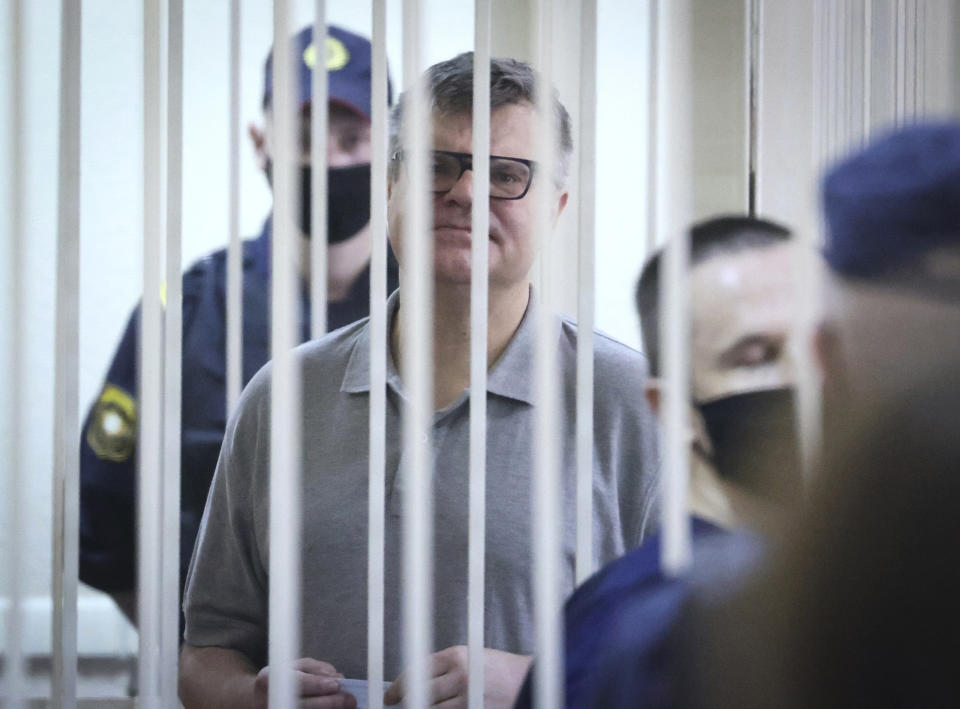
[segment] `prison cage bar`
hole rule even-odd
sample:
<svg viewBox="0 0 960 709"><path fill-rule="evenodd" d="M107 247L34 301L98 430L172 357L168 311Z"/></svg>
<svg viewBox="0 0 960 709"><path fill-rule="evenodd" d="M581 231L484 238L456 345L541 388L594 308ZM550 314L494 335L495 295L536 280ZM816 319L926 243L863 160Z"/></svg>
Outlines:
<svg viewBox="0 0 960 709"><path fill-rule="evenodd" d="M693 211L689 189L692 179L691 101L690 40L692 13L690 0L673 0L659 5L655 30L657 37L657 143L655 192L657 233L667 239L664 253L660 300L662 304L660 359L664 383L662 452L663 456L661 566L667 575L678 575L686 569L692 558L691 528L687 509L687 487L689 474L688 409L690 400L688 291L686 275L689 259L689 235L687 228Z"/></svg>
<svg viewBox="0 0 960 709"><path fill-rule="evenodd" d="M61 7L60 101L58 191L55 382L54 401L53 537L52 597L53 601L52 637L53 669L51 680L52 707L66 709L76 704L77 664L78 529L79 525L79 339L80 212L81 44L82 2L63 0Z"/></svg>
<svg viewBox="0 0 960 709"><path fill-rule="evenodd" d="M491 0L474 0L474 50L472 164L474 178L471 211L470 367L469 431L468 592L468 709L482 709L484 692L485 548L486 536L486 480L488 339L487 335L489 284L489 179L483 179L489 172L491 106L490 108Z"/></svg>
<svg viewBox="0 0 960 709"><path fill-rule="evenodd" d="M409 185L405 198L404 248L404 299L400 307L402 350L401 371L407 396L403 413L404 465L400 473L403 477L403 621L402 626L405 674L408 682L404 702L414 709L423 709L429 705L427 656L432 647L433 597L432 576L433 502L432 498L433 464L432 422L433 414L433 332L432 219L428 197L430 182L427 159L431 117L427 105L427 88L421 76L423 69L424 8L421 0L405 0L403 23L403 67L406 101L404 105L403 128L404 159Z"/></svg>
<svg viewBox="0 0 960 709"><path fill-rule="evenodd" d="M532 502L534 619L534 644L537 661L534 691L534 705L540 709L562 706L563 696L561 644L563 633L560 615L563 572L561 565L563 519L561 499L563 478L558 472L560 438L556 316L555 311L557 280L551 257L556 249L550 234L556 206L556 189L550 187L558 172L557 139L558 134L557 117L553 107L554 28L555 4L552 0L535 0L531 4L532 17L531 26L534 66L538 73L534 143L534 155L544 179L531 195L535 200L533 225L534 241L539 247L539 279L534 366L535 426L533 458Z"/></svg>
<svg viewBox="0 0 960 709"><path fill-rule="evenodd" d="M180 598L180 520L182 372L182 258L183 151L183 109L184 13L183 0L167 0L166 100L166 169L165 300L163 316L163 431L160 532L161 536L161 564L159 576L160 664L158 676L160 707L176 707L178 703L178 673Z"/></svg>
<svg viewBox="0 0 960 709"><path fill-rule="evenodd" d="M593 447L594 425L594 365L596 212L597 104L597 0L585 0L580 5L581 63L579 94L579 182L578 267L576 411L576 469L577 481L576 528L577 532L575 577L577 585L585 581L595 570L593 551Z"/></svg>
<svg viewBox="0 0 960 709"><path fill-rule="evenodd" d="M327 240L327 190L328 116L327 105L328 87L326 42L327 36L325 0L315 0L312 44L315 50L315 69L312 73L311 105L318 108L311 110L311 193L310 276L310 334L312 339L317 339L327 332L328 275L327 270L328 247Z"/></svg>
<svg viewBox="0 0 960 709"><path fill-rule="evenodd" d="M14 376L4 408L6 434L9 442L8 463L8 493L5 497L7 518L10 531L5 567L9 602L6 624L4 677L11 709L19 709L24 706L26 678L23 642L23 587L21 575L25 537L23 513L21 503L25 497L23 467L23 406L25 402L23 377ZM24 202L25 190L21 179L25 172L24 129L25 69L25 5L22 0L13 0L7 4L7 25L10 29L8 56L11 112L7 135L9 155L9 221L6 272L7 296L11 307L7 324L11 333L22 333L24 298ZM21 341L16 337L10 337L5 355L13 372L20 373L25 365Z"/></svg>
<svg viewBox="0 0 960 709"><path fill-rule="evenodd" d="M386 50L386 0L372 0L371 60L372 64L371 105L371 208L370 231L371 239L369 340L370 360L368 527L368 555L367 672L369 709L383 709L382 687L384 680L385 533L386 439L386 383L388 337L386 304L387 296L387 197L388 121L388 70Z"/></svg>
<svg viewBox="0 0 960 709"><path fill-rule="evenodd" d="M139 394L137 463L138 471L138 578L137 589L139 641L138 672L139 702L146 709L161 709L161 623L159 581L162 568L162 505L156 503L163 498L162 476L163 370L159 352L163 351L163 316L161 300L161 267L166 239L163 208L163 134L165 119L163 112L163 0L145 0L143 7L144 78L143 151L143 292L140 315L140 338L138 358Z"/></svg>
<svg viewBox="0 0 960 709"><path fill-rule="evenodd" d="M242 88L240 72L242 19L241 0L230 0L229 11L228 77L229 85L229 103L228 128L229 142L228 173L229 177L226 306L226 409L229 413L235 408L242 388L243 344L243 246L240 233L240 214L241 110Z"/></svg>
<svg viewBox="0 0 960 709"><path fill-rule="evenodd" d="M272 243L271 351L272 363L271 396L269 555L269 632L268 647L269 665L282 669L271 674L268 691L269 706L278 709L291 709L299 703L293 674L281 670L290 667L299 654L300 633L301 475L301 418L300 375L291 349L299 342L300 323L296 282L299 263L294 222L296 146L294 135L297 117L294 111L294 62L288 1L276 0L274 7L272 114L276 136L273 163L274 208L271 237Z"/></svg>

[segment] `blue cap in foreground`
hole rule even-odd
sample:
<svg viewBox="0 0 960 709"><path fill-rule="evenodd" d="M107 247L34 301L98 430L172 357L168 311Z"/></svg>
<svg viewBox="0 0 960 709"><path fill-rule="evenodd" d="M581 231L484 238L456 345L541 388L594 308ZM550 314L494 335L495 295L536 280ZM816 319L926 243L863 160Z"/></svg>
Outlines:
<svg viewBox="0 0 960 709"><path fill-rule="evenodd" d="M911 126L894 132L874 142L865 149L842 161L828 172L823 183L823 203L827 224L824 257L834 271L847 275L866 277L878 276L904 265L935 248L951 245L960 246L960 123L942 123Z"/></svg>

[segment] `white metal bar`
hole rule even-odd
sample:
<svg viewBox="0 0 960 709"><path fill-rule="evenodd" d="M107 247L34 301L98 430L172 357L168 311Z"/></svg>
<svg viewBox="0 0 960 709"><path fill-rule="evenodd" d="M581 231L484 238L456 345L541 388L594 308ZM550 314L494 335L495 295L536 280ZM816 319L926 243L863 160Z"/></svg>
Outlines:
<svg viewBox="0 0 960 709"><path fill-rule="evenodd" d="M77 683L77 613L79 502L79 360L79 266L81 103L81 1L64 0L61 4L61 29L59 155L55 396L54 411L53 610L52 705L58 709L75 706Z"/></svg>
<svg viewBox="0 0 960 709"><path fill-rule="evenodd" d="M921 56L920 45L921 39L920 24L921 4L920 0L913 0L912 35L913 36L911 57L912 59L912 103L913 107L912 114L912 118L915 122L922 113L922 107L920 101L922 91L920 86L923 76L923 72L921 68Z"/></svg>
<svg viewBox="0 0 960 709"><path fill-rule="evenodd" d="M385 515L386 377L387 319L386 313L387 283L387 204L388 84L386 48L386 0L373 0L371 47L372 74L371 97L371 249L370 302L370 370L368 534L368 655L367 668L369 709L382 709L384 672L384 602Z"/></svg>
<svg viewBox="0 0 960 709"><path fill-rule="evenodd" d="M648 135L647 146L648 150L647 175L648 192L647 197L647 217L645 247L645 256L649 257L655 251L660 240L660 236L657 231L656 192L656 166L658 162L659 145L657 140L658 132L658 105L659 87L658 83L659 61L658 32L660 0L649 0L648 27L649 36L648 59Z"/></svg>
<svg viewBox="0 0 960 709"><path fill-rule="evenodd" d="M405 159L410 184L406 202L407 221L405 225L403 299L401 310L403 333L403 375L408 394L408 402L404 420L406 496L404 502L404 547L403 570L405 592L403 602L404 651L409 683L404 705L416 709L428 706L426 657L431 648L433 619L432 606L432 476L433 350L432 346L433 312L432 244L430 240L429 185L427 169L428 125L430 118L427 108L424 84L420 77L423 66L424 19L421 0L405 0L403 25L403 62L408 101L404 108L404 133Z"/></svg>
<svg viewBox="0 0 960 709"><path fill-rule="evenodd" d="M872 49L873 39L873 0L864 0L863 51L862 80L863 84L862 103L862 137L861 146L869 140L872 126L872 62L873 53Z"/></svg>
<svg viewBox="0 0 960 709"><path fill-rule="evenodd" d="M272 238L271 354L273 363L271 390L271 455L269 581L269 664L276 668L287 668L296 659L299 647L301 530L300 483L301 446L300 389L292 349L299 340L300 317L297 296L297 254L294 215L295 198L294 181L296 159L293 62L290 37L290 14L287 0L274 0L273 71L273 96L272 107L276 139L273 160L274 204ZM268 699L271 709L291 709L298 704L292 672L279 671L271 674Z"/></svg>
<svg viewBox="0 0 960 709"><path fill-rule="evenodd" d="M761 0L746 0L747 47L747 82L748 86L747 97L748 161L748 213L752 216L758 212L758 178L759 150L758 146L760 133L759 122L760 113L759 108L760 55L761 17Z"/></svg>
<svg viewBox="0 0 960 709"><path fill-rule="evenodd" d="M472 709L482 709L484 681L484 611L485 585L487 389L488 311L489 203L491 6L490 0L475 0L474 72L473 77L473 187L471 223L471 312L470 397L468 583L468 706Z"/></svg>
<svg viewBox="0 0 960 709"><path fill-rule="evenodd" d="M230 0L229 49L229 151L229 240L227 250L227 289L226 318L227 328L226 351L226 407L228 415L236 406L242 387L243 273L242 269L243 247L240 234L240 158L241 142L240 129L242 88L240 72L241 62L240 52L241 32L241 0Z"/></svg>
<svg viewBox="0 0 960 709"><path fill-rule="evenodd" d="M855 119L855 98L854 100L856 68L855 62L862 56L862 51L857 53L856 37L857 33L856 12L856 4L849 3L844 6L844 13L846 17L845 28L845 43L846 49L844 78L845 82L845 123L847 136L844 147L847 152L853 149L859 138L859 124Z"/></svg>
<svg viewBox="0 0 960 709"><path fill-rule="evenodd" d="M906 78L905 49L906 0L896 0L895 43L894 69L895 89L895 121L898 126L903 124L906 114L906 98L905 82Z"/></svg>
<svg viewBox="0 0 960 709"><path fill-rule="evenodd" d="M577 386L576 403L577 517L576 580L579 585L594 572L593 545L593 452L595 277L596 173L597 137L597 0L584 0L581 6L580 28L581 44L580 69L579 194Z"/></svg>
<svg viewBox="0 0 960 709"><path fill-rule="evenodd" d="M139 369L140 407L138 429L139 504L138 615L140 641L139 652L139 703L147 709L160 708L160 621L161 511L156 501L161 499L161 448L162 402L160 353L162 349L161 263L165 234L163 230L162 191L163 70L161 57L162 15L163 0L145 0L143 22L144 60L144 122L143 155L144 176L143 291L141 307Z"/></svg>
<svg viewBox="0 0 960 709"><path fill-rule="evenodd" d="M160 702L162 707L176 707L178 702L179 599L180 589L180 498L181 462L182 284L181 266L183 146L183 0L168 0L167 59L167 124L166 255L166 308L164 320L163 423L161 556L162 562L160 581Z"/></svg>
<svg viewBox="0 0 960 709"><path fill-rule="evenodd" d="M313 44L316 50L316 64L312 72L311 149L311 225L310 266L311 338L320 338L327 330L327 189L328 97L328 81L326 65L326 0L315 0L315 15L313 31Z"/></svg>
<svg viewBox="0 0 960 709"><path fill-rule="evenodd" d="M813 119L810 124L812 133L812 145L815 152L817 161L822 161L822 147L823 87L823 55L822 36L823 14L823 0L812 0L813 24L810 38L812 50L812 74L811 78L813 90Z"/></svg>
<svg viewBox="0 0 960 709"><path fill-rule="evenodd" d="M25 705L26 684L22 636L23 595L22 560L25 538L22 502L25 498L22 447L24 387L22 344L19 337L9 337L9 365L14 375L4 407L8 426L9 446L4 466L9 484L5 495L6 511L10 534L6 541L9 545L4 555L9 605L7 616L4 673L8 703L11 709L19 709ZM23 317L23 245L25 241L23 215L25 160L23 143L24 113L25 17L23 0L13 0L7 4L10 39L7 65L10 73L9 163L9 251L7 287L10 307L9 325L11 333L22 333Z"/></svg>
<svg viewBox="0 0 960 709"><path fill-rule="evenodd" d="M535 160L541 165L540 182L532 195L536 200L533 226L540 249L541 290L537 317L534 377L536 391L532 527L533 531L535 644L537 660L534 691L535 706L541 709L563 706L562 659L561 647L563 634L560 613L562 598L562 572L560 567L563 523L560 495L564 479L558 474L559 406L557 348L554 307L554 248L550 233L556 194L553 181L557 173L556 134L556 115L553 109L553 81L554 3L550 0L538 0L532 4L535 13L532 22L535 65L539 73L537 91L537 127L534 145Z"/></svg>
<svg viewBox="0 0 960 709"><path fill-rule="evenodd" d="M662 147L657 166L658 231L668 236L669 241L665 249L661 301L664 305L664 316L661 322L661 360L666 385L663 410L664 435L663 456L663 528L661 554L662 567L667 574L678 574L688 566L691 558L691 533L687 509L687 488L689 472L688 426L687 411L689 406L688 297L686 277L689 254L689 235L687 229L690 215L691 157L690 118L691 96L691 7L690 0L675 0L662 8L658 27L660 52L658 141Z"/></svg>
<svg viewBox="0 0 960 709"><path fill-rule="evenodd" d="M822 427L821 402L817 380L817 373L810 348L802 345L809 342L819 303L819 282L816 278L816 246L819 233L823 232L822 223L818 218L819 229L805 230L798 234L795 287L798 305L796 317L792 325L794 329L794 360L797 364L796 402L797 426L804 474L810 476L820 447ZM827 159L825 110L827 103L827 82L824 39L827 34L827 19L823 0L814 0L813 61L815 116L820 118L811 121L812 141L821 164Z"/></svg>
<svg viewBox="0 0 960 709"><path fill-rule="evenodd" d="M849 110L848 91L849 83L847 79L849 69L848 46L849 41L848 30L849 3L837 3L836 45L837 49L837 70L836 75L837 105L836 119L838 128L837 135L837 148L844 153L847 149L849 144Z"/></svg>
<svg viewBox="0 0 960 709"><path fill-rule="evenodd" d="M836 63L836 50L833 40L833 29L836 7L834 3L829 0L823 0L823 25L820 37L822 43L823 71L821 75L821 86L820 91L823 105L821 119L823 123L823 152L821 159L824 165L833 158L834 133L834 104L833 100L834 70Z"/></svg>
<svg viewBox="0 0 960 709"><path fill-rule="evenodd" d="M826 108L823 118L826 126L824 143L826 148L824 158L825 163L833 159L837 144L837 39L836 35L837 17L837 3L825 0L826 4L824 15L823 39L826 45L826 63L824 75L823 90L825 97L824 104Z"/></svg>

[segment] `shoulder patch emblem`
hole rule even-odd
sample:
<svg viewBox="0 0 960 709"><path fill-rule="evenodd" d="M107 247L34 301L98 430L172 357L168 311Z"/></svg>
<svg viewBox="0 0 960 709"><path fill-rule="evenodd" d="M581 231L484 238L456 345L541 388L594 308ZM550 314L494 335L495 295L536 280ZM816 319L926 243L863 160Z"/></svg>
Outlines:
<svg viewBox="0 0 960 709"><path fill-rule="evenodd" d="M130 394L114 385L107 382L95 406L86 435L87 442L99 458L113 462L125 462L132 456L137 434L137 418L136 403Z"/></svg>

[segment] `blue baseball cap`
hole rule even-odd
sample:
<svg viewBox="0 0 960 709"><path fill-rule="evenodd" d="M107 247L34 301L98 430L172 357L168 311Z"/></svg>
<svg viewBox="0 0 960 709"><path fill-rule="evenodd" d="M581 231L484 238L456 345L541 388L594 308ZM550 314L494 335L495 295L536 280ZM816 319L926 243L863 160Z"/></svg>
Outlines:
<svg viewBox="0 0 960 709"><path fill-rule="evenodd" d="M343 105L368 119L371 119L371 84L372 78L371 55L371 45L368 39L333 25L328 25L325 52L318 53L313 42L313 27L308 26L299 31L291 40L296 64L295 96L299 107L311 101L312 91L312 70L318 61L325 61L328 74L328 91L329 101ZM263 101L264 109L271 103L273 87L271 51L266 60ZM388 78L388 104L392 102L392 88Z"/></svg>
<svg viewBox="0 0 960 709"><path fill-rule="evenodd" d="M892 271L910 266L933 249L948 246L960 246L960 123L929 123L903 128L878 139L862 151L842 161L828 172L823 182L822 196L827 225L824 257L834 271L847 275L882 279ZM933 279L933 275L922 270L916 273L923 282Z"/></svg>

